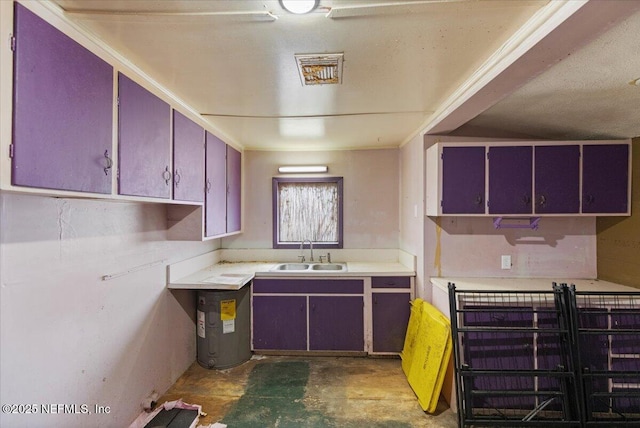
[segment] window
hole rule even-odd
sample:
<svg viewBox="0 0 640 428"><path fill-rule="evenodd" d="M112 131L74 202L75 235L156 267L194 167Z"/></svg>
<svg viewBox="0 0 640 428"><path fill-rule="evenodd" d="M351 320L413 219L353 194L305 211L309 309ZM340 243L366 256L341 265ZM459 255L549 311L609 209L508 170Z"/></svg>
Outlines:
<svg viewBox="0 0 640 428"><path fill-rule="evenodd" d="M273 248L298 248L303 240L311 240L315 248L343 248L343 177L297 178L291 178L273 177Z"/></svg>

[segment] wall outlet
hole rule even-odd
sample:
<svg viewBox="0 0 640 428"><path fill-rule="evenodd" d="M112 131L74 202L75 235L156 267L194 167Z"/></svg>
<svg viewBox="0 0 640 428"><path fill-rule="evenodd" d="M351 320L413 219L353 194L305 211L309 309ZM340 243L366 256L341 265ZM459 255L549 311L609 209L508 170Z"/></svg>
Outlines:
<svg viewBox="0 0 640 428"><path fill-rule="evenodd" d="M511 269L511 256L509 255L502 255L501 258L501 267L504 271L505 270Z"/></svg>

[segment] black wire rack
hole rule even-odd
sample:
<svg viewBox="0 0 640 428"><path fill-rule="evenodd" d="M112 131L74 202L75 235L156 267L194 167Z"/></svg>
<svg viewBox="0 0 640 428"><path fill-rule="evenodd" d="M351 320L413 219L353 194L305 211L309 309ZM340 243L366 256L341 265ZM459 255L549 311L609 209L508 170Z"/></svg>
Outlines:
<svg viewBox="0 0 640 428"><path fill-rule="evenodd" d="M570 345L571 331L567 318L561 309L567 296L559 286L551 291L479 291L457 290L453 284L449 284L451 322L453 339L459 426L535 426L548 425L552 422L554 426L580 426L580 410L573 398L579 393L574 364L575 359Z"/></svg>
<svg viewBox="0 0 640 428"><path fill-rule="evenodd" d="M574 286L554 283L549 291L481 291L457 290L454 284L449 284L450 309L452 330L459 426L603 426L640 427L640 293L577 292Z"/></svg>
<svg viewBox="0 0 640 428"><path fill-rule="evenodd" d="M581 380L584 391L584 422L586 426L640 426L640 293L627 293L579 292L572 286L568 288L571 302L570 314L577 345Z"/></svg>

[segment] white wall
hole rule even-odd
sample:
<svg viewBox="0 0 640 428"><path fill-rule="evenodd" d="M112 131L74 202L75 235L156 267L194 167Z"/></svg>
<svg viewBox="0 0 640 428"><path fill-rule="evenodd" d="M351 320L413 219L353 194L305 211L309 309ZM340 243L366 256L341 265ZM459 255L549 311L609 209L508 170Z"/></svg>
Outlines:
<svg viewBox="0 0 640 428"><path fill-rule="evenodd" d="M416 289L417 297L425 298L424 253L424 159L423 139L422 135L418 135L400 149L400 190L401 194L400 205L400 229L399 248L409 253L416 255L417 262Z"/></svg>
<svg viewBox="0 0 640 428"><path fill-rule="evenodd" d="M223 248L272 248L272 177L279 175L277 170L280 165L301 165L320 164L329 166L329 173L323 175L344 177L344 248L357 249L398 249L399 225L399 149L394 149L372 150L301 152L245 151L244 178L246 184L244 188L244 230L243 234L223 239Z"/></svg>
<svg viewBox="0 0 640 428"><path fill-rule="evenodd" d="M163 393L195 359L195 299L192 291L171 292L166 289L166 265L216 249L220 242L171 242L165 240L166 214L162 205L0 194L1 366L1 403L80 404L111 406L110 415L59 414L55 415L1 415L0 427L38 426L82 427L93 426L127 426L140 412L140 401L154 390ZM120 276L104 281L102 276L115 274Z"/></svg>
<svg viewBox="0 0 640 428"><path fill-rule="evenodd" d="M543 217L540 221L538 230L522 229L494 229L492 218L441 217L435 218L427 217L425 223L425 265L428 276L456 277L536 277L564 279L577 278L596 278L596 250L595 219L591 217L571 217L561 218ZM501 255L510 255L512 259L512 270L502 270L500 261Z"/></svg>

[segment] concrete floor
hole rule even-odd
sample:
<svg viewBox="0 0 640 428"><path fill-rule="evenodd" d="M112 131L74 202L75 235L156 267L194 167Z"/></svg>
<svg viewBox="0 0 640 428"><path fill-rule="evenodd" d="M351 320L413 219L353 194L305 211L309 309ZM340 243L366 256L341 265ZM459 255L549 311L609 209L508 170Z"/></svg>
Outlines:
<svg viewBox="0 0 640 428"><path fill-rule="evenodd" d="M401 360L386 358L254 356L252 360L234 368L223 370L207 370L195 363L186 371L157 403L179 399L187 403L200 404L207 416L200 419L200 424L225 423L229 428L306 427L368 427L391 428L432 427L453 428L458 426L456 416L442 400L434 415L423 412L401 368Z"/></svg>

